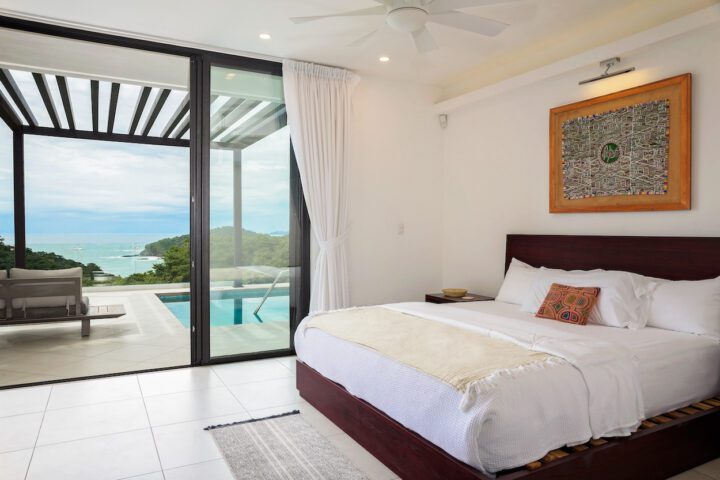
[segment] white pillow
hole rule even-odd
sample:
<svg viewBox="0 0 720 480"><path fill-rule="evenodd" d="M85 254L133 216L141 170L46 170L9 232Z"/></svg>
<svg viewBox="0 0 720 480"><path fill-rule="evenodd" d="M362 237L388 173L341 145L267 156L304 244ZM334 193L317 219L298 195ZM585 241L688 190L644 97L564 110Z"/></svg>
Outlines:
<svg viewBox="0 0 720 480"><path fill-rule="evenodd" d="M495 300L499 302L521 305L531 288L535 279L539 269L531 266L512 257L510 265Z"/></svg>
<svg viewBox="0 0 720 480"><path fill-rule="evenodd" d="M7 271L4 269L0 269L0 280L7 279Z"/></svg>
<svg viewBox="0 0 720 480"><path fill-rule="evenodd" d="M588 271L569 271L541 268L531 289L521 307L523 311L536 313L547 295L552 284L555 283L577 287L599 287L600 291L597 301L590 314L589 323L622 328L627 327L634 329L643 328L648 320L651 295L657 284L640 276L626 272L598 270Z"/></svg>
<svg viewBox="0 0 720 480"><path fill-rule="evenodd" d="M648 322L648 326L670 330L705 335L720 339L720 277L714 279L695 281L661 281L653 293L650 309L650 318Z"/></svg>

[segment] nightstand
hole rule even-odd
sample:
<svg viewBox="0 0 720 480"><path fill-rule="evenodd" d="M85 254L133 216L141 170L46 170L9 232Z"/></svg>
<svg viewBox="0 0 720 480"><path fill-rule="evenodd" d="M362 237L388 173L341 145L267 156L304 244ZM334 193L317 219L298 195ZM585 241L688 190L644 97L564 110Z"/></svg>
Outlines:
<svg viewBox="0 0 720 480"><path fill-rule="evenodd" d="M470 293L466 294L466 296L458 298L456 297L448 297L441 293L433 293L425 295L425 302L440 304L447 303L463 303L467 302L488 301L494 300L494 298Z"/></svg>

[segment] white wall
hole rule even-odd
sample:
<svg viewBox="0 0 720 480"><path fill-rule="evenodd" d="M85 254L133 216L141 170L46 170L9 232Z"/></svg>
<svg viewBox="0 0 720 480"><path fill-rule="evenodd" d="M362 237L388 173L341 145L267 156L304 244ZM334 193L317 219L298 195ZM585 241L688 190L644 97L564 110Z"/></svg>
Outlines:
<svg viewBox="0 0 720 480"><path fill-rule="evenodd" d="M442 268L444 285L466 287L478 292L495 295L502 280L505 235L509 233L640 235L720 236L720 52L720 26L715 25L624 55L623 64L637 66L636 72L580 87L577 81L598 75L598 67L589 67L487 99L452 113L443 140L443 209ZM549 108L639 85L686 72L693 73L693 132L692 207L691 211L632 213L548 214L548 164Z"/></svg>
<svg viewBox="0 0 720 480"><path fill-rule="evenodd" d="M441 193L440 162L442 151L441 130L432 111L432 102L438 91L432 88L365 76L358 86L354 98L354 119L351 155L351 230L349 239L351 283L351 300L354 305L373 304L407 300L422 300L424 293L440 288L441 278L440 254L441 250ZM404 223L404 234L398 235L398 226Z"/></svg>

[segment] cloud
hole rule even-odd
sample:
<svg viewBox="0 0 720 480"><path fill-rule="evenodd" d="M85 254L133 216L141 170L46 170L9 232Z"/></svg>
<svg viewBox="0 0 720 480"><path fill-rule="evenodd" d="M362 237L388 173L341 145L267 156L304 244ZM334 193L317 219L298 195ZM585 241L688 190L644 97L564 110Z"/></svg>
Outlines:
<svg viewBox="0 0 720 480"><path fill-rule="evenodd" d="M44 212L103 212L107 214L120 213L164 212L188 211L189 202L189 153L187 148L128 144L34 136L25 136L25 160L26 202L28 213L38 209Z"/></svg>

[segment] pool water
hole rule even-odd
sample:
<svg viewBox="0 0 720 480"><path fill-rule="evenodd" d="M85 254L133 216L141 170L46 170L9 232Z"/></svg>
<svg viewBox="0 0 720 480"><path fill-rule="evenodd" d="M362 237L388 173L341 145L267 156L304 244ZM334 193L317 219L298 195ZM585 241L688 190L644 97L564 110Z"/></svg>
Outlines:
<svg viewBox="0 0 720 480"><path fill-rule="evenodd" d="M210 299L210 312L211 326L223 326L243 324L289 321L289 295L288 288L275 288L256 316L254 312L260 303L266 289L251 290L230 290L212 291ZM185 327L190 328L190 294L158 294L159 298L164 304L180 322Z"/></svg>

